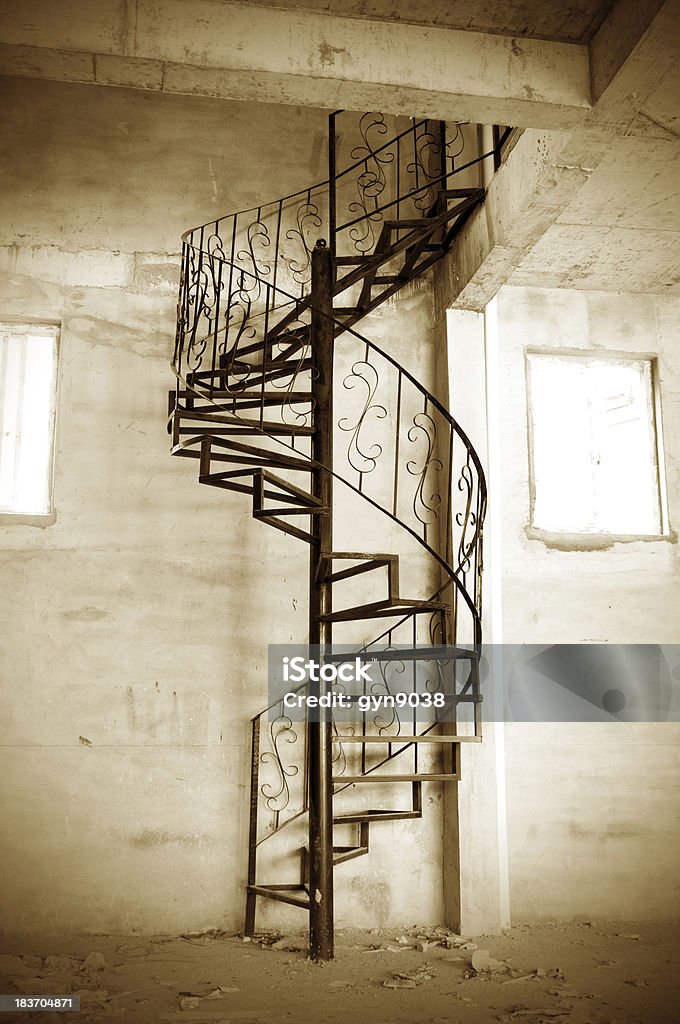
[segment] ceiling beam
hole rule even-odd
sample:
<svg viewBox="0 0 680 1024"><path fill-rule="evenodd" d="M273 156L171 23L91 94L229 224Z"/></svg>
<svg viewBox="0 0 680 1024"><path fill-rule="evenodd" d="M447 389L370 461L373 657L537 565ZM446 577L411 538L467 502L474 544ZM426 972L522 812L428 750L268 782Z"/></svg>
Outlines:
<svg viewBox="0 0 680 1024"><path fill-rule="evenodd" d="M587 47L578 44L363 19L210 0L96 0L64 0L55 8L53 0L26 0L21 4L0 4L0 55L5 73L220 97L360 110L380 109L384 112L477 122L560 129L579 123L590 107L590 67Z"/></svg>
<svg viewBox="0 0 680 1024"><path fill-rule="evenodd" d="M484 204L466 221L446 261L436 268L440 309L454 307L481 311L545 233L561 217L613 147L638 144L637 135L667 144L666 161L674 156L680 143L680 116L676 99L680 93L680 0L649 0L649 5L635 0L620 0L592 42L593 92L597 99L579 127L567 132L525 132L490 183Z"/></svg>

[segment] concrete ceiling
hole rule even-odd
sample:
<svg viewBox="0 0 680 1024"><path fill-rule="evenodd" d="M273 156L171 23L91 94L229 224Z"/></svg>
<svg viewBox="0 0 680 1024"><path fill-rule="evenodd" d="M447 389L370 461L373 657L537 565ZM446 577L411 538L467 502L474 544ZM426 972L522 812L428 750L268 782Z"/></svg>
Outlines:
<svg viewBox="0 0 680 1024"><path fill-rule="evenodd" d="M460 273L451 286L451 297L481 309L503 283L654 292L680 292L680 51L680 0L363 0L101 0L26 0L18 17L16 4L0 0L0 51L7 73L145 90L331 108L373 110L525 127L511 170L492 182L486 204L467 224L454 257Z"/></svg>
<svg viewBox="0 0 680 1024"><path fill-rule="evenodd" d="M680 147L672 142L628 138L615 143L582 187L509 278L509 284L670 294L680 294Z"/></svg>
<svg viewBox="0 0 680 1024"><path fill-rule="evenodd" d="M484 210L472 217L455 243L454 262L457 274L448 291L452 305L481 310L502 284L680 295L680 0L667 0L654 6L622 0L600 29L591 46L592 107L575 131L544 133L527 129L497 176L491 181ZM629 26L643 14L647 21L637 26L637 42L612 66L619 42L630 39Z"/></svg>
<svg viewBox="0 0 680 1024"><path fill-rule="evenodd" d="M296 10L305 9L316 12L348 17L390 21L519 36L526 36L572 42L589 42L614 4L615 0L570 0L566 2L551 0L441 0L251 0L251 5Z"/></svg>

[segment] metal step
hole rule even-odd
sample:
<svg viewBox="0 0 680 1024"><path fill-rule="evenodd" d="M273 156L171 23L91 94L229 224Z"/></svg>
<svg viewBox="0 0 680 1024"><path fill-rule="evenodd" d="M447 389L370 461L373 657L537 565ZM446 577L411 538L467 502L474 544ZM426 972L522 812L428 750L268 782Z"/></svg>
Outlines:
<svg viewBox="0 0 680 1024"><path fill-rule="evenodd" d="M440 602L416 601L410 601L403 599L396 601L386 600L339 610L319 617L320 621L333 622L341 622L393 616L404 616L414 614L424 614L430 612L447 610L447 605Z"/></svg>
<svg viewBox="0 0 680 1024"><path fill-rule="evenodd" d="M340 824L365 823L375 821L387 821L396 820L417 819L422 817L422 810L393 810L371 809L368 810L336 815L333 816L333 824Z"/></svg>
<svg viewBox="0 0 680 1024"><path fill-rule="evenodd" d="M366 660L382 662L391 661L410 661L431 660L442 661L463 660L478 661L481 653L473 648L464 648L453 645L449 646L434 645L426 648L422 646L382 649L360 648L353 652L338 654L331 653L324 656L328 662L350 660L356 657Z"/></svg>
<svg viewBox="0 0 680 1024"><path fill-rule="evenodd" d="M172 446L171 454L178 457L201 459L201 448L204 442L209 441L211 445L210 459L215 462L242 464L262 469L275 468L291 469L311 473L314 468L308 460L284 454L279 451L269 450L253 445L212 436L209 432L204 432Z"/></svg>
<svg viewBox="0 0 680 1024"><path fill-rule="evenodd" d="M431 781L457 781L461 777L456 773L414 773L401 774L387 774L347 775L333 776L333 785L355 784L390 783L398 782Z"/></svg>
<svg viewBox="0 0 680 1024"><path fill-rule="evenodd" d="M464 742L472 742L477 743L481 742L481 737L471 735L414 734L410 735L377 736L369 735L333 736L333 741L342 745L347 743L358 744L377 744L390 745L423 743L456 744Z"/></svg>
<svg viewBox="0 0 680 1024"><path fill-rule="evenodd" d="M269 470L258 468L244 468L223 472L208 472L207 464L202 466L199 475L199 482L224 489L252 495L257 491L261 498L276 500L299 506L301 504L315 509L320 507L320 501L315 496L291 483L278 477ZM254 480L256 476L262 479L265 484L271 484L274 489L263 487ZM273 513L278 510L263 508L259 510ZM245 478L250 477L250 483L240 482Z"/></svg>
<svg viewBox="0 0 680 1024"><path fill-rule="evenodd" d="M364 846L333 846L333 864L338 865L369 853L369 845Z"/></svg>
<svg viewBox="0 0 680 1024"><path fill-rule="evenodd" d="M333 845L333 864L337 865L364 855L368 854L370 849L369 838L369 825L368 821L361 821L360 826L358 842L350 845ZM305 846L302 851L302 862L303 880L308 882L309 858L309 847ZM346 822L338 822L338 824L346 824Z"/></svg>
<svg viewBox="0 0 680 1024"><path fill-rule="evenodd" d="M322 560L321 564L324 568L323 582L334 583L374 570L387 567L389 574L389 581L388 594L393 595L398 593L398 573L399 555L378 553L370 554L350 552L331 552L322 554ZM355 561L359 564L334 572L332 566L333 560L348 560ZM324 570L330 567L330 571Z"/></svg>
<svg viewBox="0 0 680 1024"><path fill-rule="evenodd" d="M311 401L312 395L310 391L291 392L283 389L275 391L262 391L258 388L247 391L233 392L228 389L215 388L209 388L204 391L182 389L178 391L174 390L169 390L169 415L173 412L176 398L185 402L196 401L227 400L242 407L251 401L266 404L279 404L284 398L294 402Z"/></svg>
<svg viewBox="0 0 680 1024"><path fill-rule="evenodd" d="M255 884L246 886L248 892L255 895L307 909L309 909L311 903L308 892L303 885L294 884L272 885ZM295 895L297 892L305 893L305 897Z"/></svg>
<svg viewBox="0 0 680 1024"><path fill-rule="evenodd" d="M230 411L178 409L175 414L182 420L188 420L192 422L204 422L210 424L221 424L214 433L224 436L247 434L266 434L270 436L311 436L314 432L314 428L310 426L292 425L283 423L279 421L270 421L255 419L249 421L244 417L235 422Z"/></svg>

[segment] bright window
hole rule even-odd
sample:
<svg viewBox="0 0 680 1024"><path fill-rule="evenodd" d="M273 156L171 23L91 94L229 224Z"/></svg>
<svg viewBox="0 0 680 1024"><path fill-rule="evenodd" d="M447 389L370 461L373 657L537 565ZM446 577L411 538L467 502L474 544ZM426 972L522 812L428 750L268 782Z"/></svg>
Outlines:
<svg viewBox="0 0 680 1024"><path fill-rule="evenodd" d="M653 359L644 358L528 353L532 526L549 532L577 532L628 535L658 535L663 533L662 496Z"/></svg>
<svg viewBox="0 0 680 1024"><path fill-rule="evenodd" d="M0 514L49 515L52 511L52 477L58 345L58 328L50 325L28 324L0 324Z"/></svg>

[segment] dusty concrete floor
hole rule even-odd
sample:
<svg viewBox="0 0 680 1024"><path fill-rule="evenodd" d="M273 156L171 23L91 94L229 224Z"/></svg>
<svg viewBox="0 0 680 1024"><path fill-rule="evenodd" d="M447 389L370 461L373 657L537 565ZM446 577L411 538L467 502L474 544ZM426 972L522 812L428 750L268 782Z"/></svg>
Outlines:
<svg viewBox="0 0 680 1024"><path fill-rule="evenodd" d="M287 936L273 948L271 936L262 943L216 933L183 937L95 936L38 940L0 939L1 992L50 993L81 992L82 1009L79 1014L38 1013L32 1019L44 1022L120 1020L128 1024L179 1021L212 1024L393 1024L549 1024L676 1024L680 1019L680 926L592 922L575 924L518 925L502 937L473 937L469 942L433 928L339 932L335 961L319 965L308 961L303 936ZM508 966L489 965L477 950L476 972L472 963L476 945ZM3 1020L29 1020L8 1012Z"/></svg>

